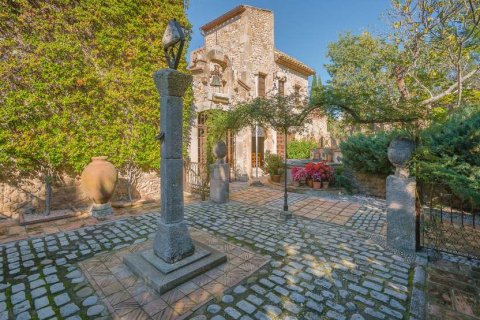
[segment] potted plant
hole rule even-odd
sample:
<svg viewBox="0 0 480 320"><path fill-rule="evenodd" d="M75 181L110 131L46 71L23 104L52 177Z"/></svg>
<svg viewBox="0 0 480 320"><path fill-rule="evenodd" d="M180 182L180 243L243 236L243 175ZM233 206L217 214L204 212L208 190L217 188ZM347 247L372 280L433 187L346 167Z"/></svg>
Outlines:
<svg viewBox="0 0 480 320"><path fill-rule="evenodd" d="M334 170L332 166L327 165L325 161L323 161L318 164L318 172L320 173L322 182L322 186L325 190L326 189L329 187L329 183L332 179L334 175Z"/></svg>
<svg viewBox="0 0 480 320"><path fill-rule="evenodd" d="M280 182L281 176L283 173L283 161L280 155L270 153L266 153L264 160L264 163L263 170L269 174L272 181L277 183Z"/></svg>
<svg viewBox="0 0 480 320"><path fill-rule="evenodd" d="M305 169L302 167L293 167L291 171L292 175L292 177L293 185L297 187L301 185L301 182L305 180L307 176Z"/></svg>
<svg viewBox="0 0 480 320"><path fill-rule="evenodd" d="M321 187L322 179L322 175L317 170L312 176L313 184L313 188L316 189L320 189Z"/></svg>
<svg viewBox="0 0 480 320"><path fill-rule="evenodd" d="M306 182L309 187L313 187L313 181L312 176L315 172L314 162L310 162L306 164L304 170L305 168L306 178Z"/></svg>

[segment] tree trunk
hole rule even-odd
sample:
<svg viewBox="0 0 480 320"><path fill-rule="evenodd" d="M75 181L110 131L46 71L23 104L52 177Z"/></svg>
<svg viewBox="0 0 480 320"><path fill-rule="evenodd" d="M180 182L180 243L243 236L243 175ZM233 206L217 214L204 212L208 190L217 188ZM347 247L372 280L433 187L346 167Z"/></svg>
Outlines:
<svg viewBox="0 0 480 320"><path fill-rule="evenodd" d="M131 191L132 187L132 183L131 178L128 178L127 181L127 192L128 200L129 202L133 202L132 193Z"/></svg>
<svg viewBox="0 0 480 320"><path fill-rule="evenodd" d="M50 214L51 200L52 193L51 178L47 176L45 179L45 188L46 186L45 195L45 213L44 211L45 216L48 216Z"/></svg>

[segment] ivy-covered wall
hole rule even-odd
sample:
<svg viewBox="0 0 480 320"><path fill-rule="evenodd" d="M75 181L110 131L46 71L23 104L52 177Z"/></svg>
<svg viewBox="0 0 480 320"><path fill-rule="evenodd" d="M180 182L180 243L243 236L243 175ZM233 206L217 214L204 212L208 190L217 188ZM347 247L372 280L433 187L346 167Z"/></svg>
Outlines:
<svg viewBox="0 0 480 320"><path fill-rule="evenodd" d="M31 179L52 180L65 174L75 175L82 171L93 156L105 155L125 175L159 169L160 147L155 138L159 131L159 101L152 77L154 71L167 66L161 44L162 36L168 20L175 18L188 29L192 28L185 15L184 0L137 1L127 0L40 0L20 1L8 0L0 5L0 128L0 182L16 182L20 180ZM191 111L192 94L190 90L185 98L185 134L188 134ZM179 70L186 72L185 54L180 64Z"/></svg>

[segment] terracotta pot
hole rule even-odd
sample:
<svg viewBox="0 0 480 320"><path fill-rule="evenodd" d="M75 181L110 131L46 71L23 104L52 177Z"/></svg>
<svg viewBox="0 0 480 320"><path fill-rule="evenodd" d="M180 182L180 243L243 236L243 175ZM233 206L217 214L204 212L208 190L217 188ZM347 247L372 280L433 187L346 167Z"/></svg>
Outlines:
<svg viewBox="0 0 480 320"><path fill-rule="evenodd" d="M82 186L88 197L90 199L96 204L104 204L108 202L113 194L118 180L118 172L112 164L106 160L108 158L103 156L104 157L93 157L92 162L87 165L83 171L81 177Z"/></svg>
<svg viewBox="0 0 480 320"><path fill-rule="evenodd" d="M311 179L307 179L306 182L307 182L307 186L311 188L313 187L313 180Z"/></svg>
<svg viewBox="0 0 480 320"><path fill-rule="evenodd" d="M300 186L300 181L293 181L293 186L298 187Z"/></svg>
<svg viewBox="0 0 480 320"><path fill-rule="evenodd" d="M323 182L322 183L322 188L327 189L329 188L329 182L325 182L327 181Z"/></svg>
<svg viewBox="0 0 480 320"><path fill-rule="evenodd" d="M271 175L271 179L274 183L275 182L279 183L281 178L281 175L273 175L272 177Z"/></svg>
<svg viewBox="0 0 480 320"><path fill-rule="evenodd" d="M313 188L316 189L320 189L321 187L321 182L319 181L313 181Z"/></svg>

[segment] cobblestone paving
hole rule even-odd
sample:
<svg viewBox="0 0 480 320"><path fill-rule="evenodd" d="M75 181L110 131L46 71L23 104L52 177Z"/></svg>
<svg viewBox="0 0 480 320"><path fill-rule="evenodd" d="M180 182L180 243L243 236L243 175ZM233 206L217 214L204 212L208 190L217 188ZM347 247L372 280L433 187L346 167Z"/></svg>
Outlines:
<svg viewBox="0 0 480 320"><path fill-rule="evenodd" d="M411 267L403 258L387 251L373 242L365 235L354 230L301 218L295 218L285 223L275 218L275 212L239 204L232 203L224 206L204 205L192 205L187 208L188 215L195 215L195 225L217 233L231 240L271 256L272 260L269 266L250 278L242 285L233 289L220 300L211 303L205 308L199 311L198 320L205 317L217 320L226 319L321 319L403 319L407 313L409 278Z"/></svg>
<svg viewBox="0 0 480 320"><path fill-rule="evenodd" d="M267 319L276 315L281 319L317 319L321 317L334 319L391 318L402 319L407 312L410 266L403 258L385 250L366 236L353 229L299 217L292 219L287 222L277 219L278 211L232 202L225 205L216 205L201 203L186 206L186 216L191 226L202 229L270 257L271 263L240 286L199 312L212 319ZM0 261L3 267L0 271L0 319L46 319L54 317L69 319L89 318L109 318L107 310L81 271L77 267L78 263L96 254L124 248L147 240L155 230L158 213L128 218L39 238L9 243L0 247ZM262 202L268 197L258 197L256 203L267 204L276 194L272 193L268 202Z"/></svg>

